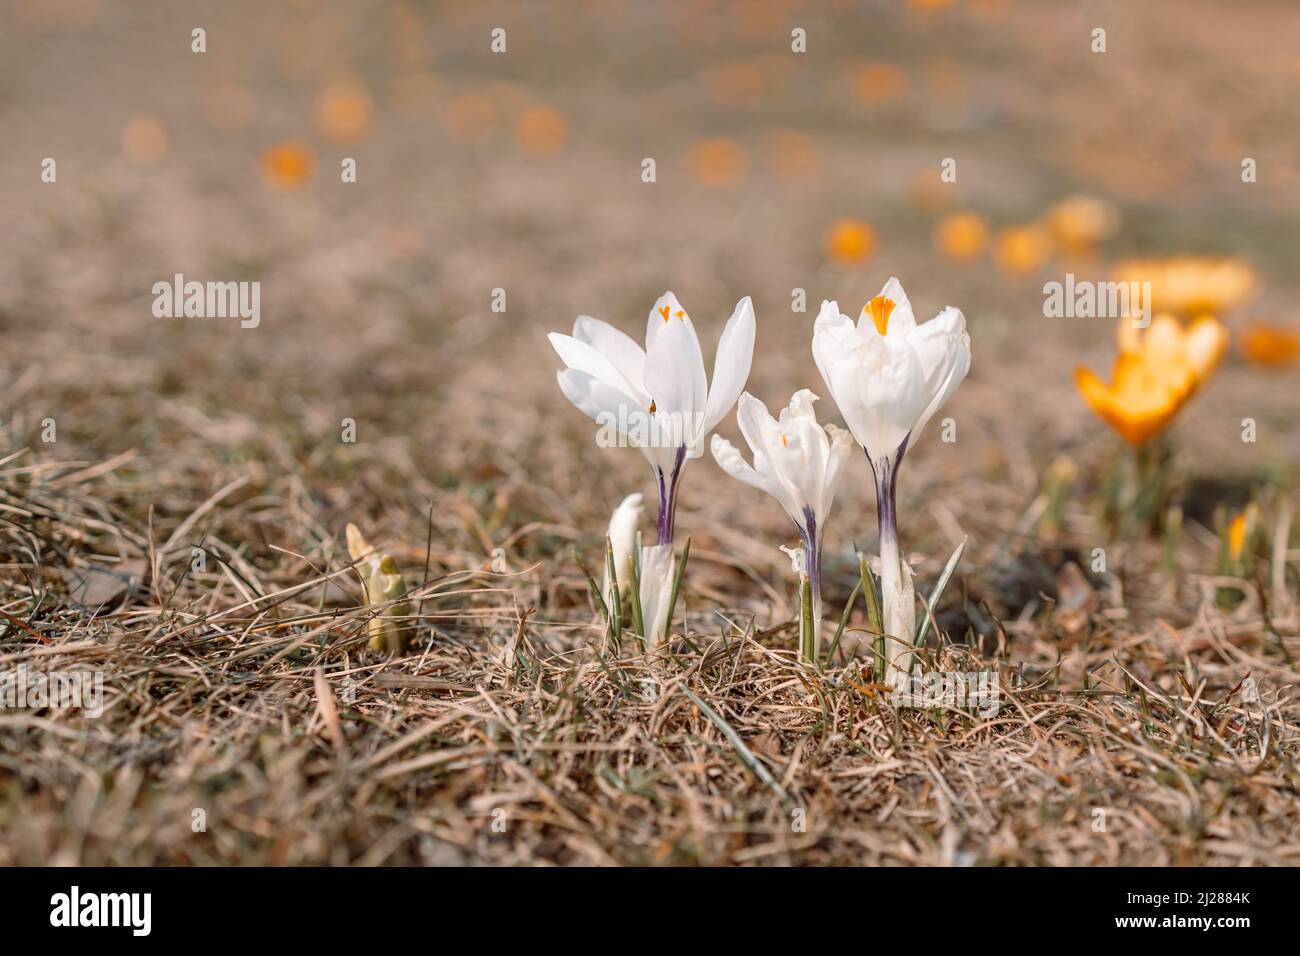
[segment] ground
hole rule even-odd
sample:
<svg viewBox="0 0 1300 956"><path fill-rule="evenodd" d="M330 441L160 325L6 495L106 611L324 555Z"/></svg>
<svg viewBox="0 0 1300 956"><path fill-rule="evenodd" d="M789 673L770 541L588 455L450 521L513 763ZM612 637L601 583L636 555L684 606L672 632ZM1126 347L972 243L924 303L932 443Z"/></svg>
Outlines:
<svg viewBox="0 0 1300 956"><path fill-rule="evenodd" d="M1043 317L1042 283L1070 271L1099 278L1126 255L1234 254L1256 270L1258 294L1224 322L1294 321L1293 226L1300 202L1295 113L1300 12L1292 4L957 2L932 12L901 3L132 3L19 0L0 35L0 201L6 232L0 273L0 669L102 671L106 710L0 709L0 864L1275 864L1300 862L1297 552L1288 522L1299 456L1294 372L1262 373L1233 351L1168 434L1186 522L1171 571L1158 535L1106 533L1094 500L1121 444L1074 391L1075 364L1106 370L1115 349L1112 322ZM972 373L948 404L956 441L932 424L901 470L900 536L927 591L958 541L969 540L928 653L943 669L997 671L1004 694L998 714L895 708L872 687L857 657L860 602L840 651L820 670L796 662L790 525L774 502L726 477L707 455L686 467L677 529L693 543L676 638L655 655L611 654L574 550L598 568L606 522L623 495L654 490L637 451L596 447L595 426L562 398L545 335L591 313L636 334L656 296L671 287L691 312L708 356L736 299L754 296L759 340L748 388L774 408L802 386L819 392L822 419L838 420L809 354L810 324L823 297L853 313L893 274L903 279L920 319L957 304L970 324ZM1051 203L1078 192L1104 197L1122 214L1120 230L1096 250L1012 276L989 260L950 263L931 241L943 213L970 208L998 228L1036 220ZM349 521L398 561L410 586L411 652L391 659L366 648L366 606L342 536ZM870 472L852 460L827 529L826 604L836 618L877 535ZM156 317L152 287L175 276L261 282L261 321ZM1261 502L1260 556L1237 604L1220 603L1214 512ZM1081 472L1057 531L1036 521L1044 471L1065 453ZM823 237L842 218L870 223L876 248L859 264L828 256ZM342 81L370 101L368 122L319 125L321 96ZM288 141L311 173L279 182L264 170L264 152ZM1242 157L1257 160L1258 182L1241 182Z"/></svg>

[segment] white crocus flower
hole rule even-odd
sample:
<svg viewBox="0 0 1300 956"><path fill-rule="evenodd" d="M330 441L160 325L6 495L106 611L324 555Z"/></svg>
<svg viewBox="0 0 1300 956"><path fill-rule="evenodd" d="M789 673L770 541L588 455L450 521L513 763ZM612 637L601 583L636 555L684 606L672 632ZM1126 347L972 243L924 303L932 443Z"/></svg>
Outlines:
<svg viewBox="0 0 1300 956"><path fill-rule="evenodd" d="M612 552L616 576L620 591L626 593L632 582L637 533L643 508L643 496L639 492L626 496L613 513L609 523L607 534ZM620 603L620 595L614 593L606 565L601 593L615 603Z"/></svg>
<svg viewBox="0 0 1300 956"><path fill-rule="evenodd" d="M659 490L658 542L665 545L673 540L677 485L685 460L701 456L707 435L731 409L744 386L750 370L755 337L755 317L750 297L741 299L720 335L711 385L707 378L699 341L691 320L671 291L659 298L648 315L645 350L627 335L604 322L583 315L576 320L572 336L553 332L548 338L567 367L557 374L559 385L571 402L601 425L600 444L629 444L642 449L655 474Z"/></svg>
<svg viewBox="0 0 1300 956"><path fill-rule="evenodd" d="M639 595L647 644L650 649L655 648L666 636L670 623L671 599L676 573L676 558L671 544L642 547L641 553L640 586Z"/></svg>
<svg viewBox="0 0 1300 956"><path fill-rule="evenodd" d="M820 575L821 551L825 524L838 482L853 445L849 433L833 425L819 426L813 407L818 396L805 388L795 393L788 406L774 420L762 402L746 392L740 397L737 418L743 435L752 452L753 464L746 463L732 443L715 434L710 448L719 465L733 477L774 496L795 524L804 543L805 569L812 586L814 627L821 621Z"/></svg>
<svg viewBox="0 0 1300 956"><path fill-rule="evenodd" d="M896 278L890 278L881 292L864 307L856 324L840 312L836 301L824 301L814 328L812 352L822 376L855 439L863 446L876 478L881 558L881 583L886 633L887 674L891 683L905 680L910 667L915 610L910 575L902 571L899 561L895 501L898 468L909 446L970 370L970 346L962 311L948 306L929 322L918 326L903 288Z"/></svg>

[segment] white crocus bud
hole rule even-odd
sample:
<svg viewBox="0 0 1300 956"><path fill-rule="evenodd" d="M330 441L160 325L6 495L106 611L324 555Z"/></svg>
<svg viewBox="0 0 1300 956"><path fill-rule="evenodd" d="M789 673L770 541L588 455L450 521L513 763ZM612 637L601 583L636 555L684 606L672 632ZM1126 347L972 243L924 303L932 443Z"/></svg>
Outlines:
<svg viewBox="0 0 1300 956"><path fill-rule="evenodd" d="M653 649L666 637L670 626L669 616L672 592L676 571L676 559L672 545L667 544L645 547L641 551L640 597L647 647Z"/></svg>
<svg viewBox="0 0 1300 956"><path fill-rule="evenodd" d="M639 492L626 496L612 514L607 532L613 555L615 570L620 591L625 594L632 583L636 538L643 509L643 496ZM613 594L607 565L604 572L602 591L608 601L620 602L622 596Z"/></svg>

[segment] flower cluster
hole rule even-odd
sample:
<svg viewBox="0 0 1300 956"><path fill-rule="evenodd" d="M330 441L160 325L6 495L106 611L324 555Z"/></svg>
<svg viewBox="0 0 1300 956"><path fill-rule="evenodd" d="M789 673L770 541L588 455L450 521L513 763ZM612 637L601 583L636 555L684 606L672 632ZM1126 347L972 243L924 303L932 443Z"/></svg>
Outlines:
<svg viewBox="0 0 1300 956"><path fill-rule="evenodd" d="M631 570L639 580L633 595L647 640L653 645L667 633L676 573L672 546L679 479L686 460L700 456L706 437L739 399L738 422L752 459L748 463L731 443L715 435L710 446L715 459L728 474L773 496L794 522L804 546L795 563L811 599L804 616L812 622L801 645L805 657L816 660L822 547L833 496L855 440L864 450L875 477L880 538L880 579L887 674L893 684L907 677L915 628L914 594L910 572L899 555L895 501L900 464L926 424L965 377L970 367L970 346L962 312L949 306L930 322L918 324L901 284L892 277L854 320L840 313L837 302L824 301L814 327L811 350L824 383L850 430L819 424L813 408L817 395L800 388L775 419L759 399L741 393L750 370L756 323L750 299L742 299L721 333L712 383L706 380L699 342L690 319L671 292L661 297L649 314L645 350L623 333L598 320L580 316L571 336L552 334L549 338L567 367L557 374L562 391L576 406L605 427L619 428L649 461L659 489L658 544L642 549ZM616 555L627 555L628 525L640 503L628 499L610 526L611 543L617 535ZM633 428L636 416L653 421L654 428Z"/></svg>

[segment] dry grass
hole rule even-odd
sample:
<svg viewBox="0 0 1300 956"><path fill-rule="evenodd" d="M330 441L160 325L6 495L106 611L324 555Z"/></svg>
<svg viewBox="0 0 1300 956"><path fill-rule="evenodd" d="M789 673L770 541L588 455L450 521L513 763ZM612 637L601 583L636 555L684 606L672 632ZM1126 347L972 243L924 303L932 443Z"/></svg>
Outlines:
<svg viewBox="0 0 1300 956"><path fill-rule="evenodd" d="M1280 3L1224 8L1189 1L1185 17L1100 3L1115 46L1101 61L1073 42L1076 13L1028 3L995 20L966 10L922 20L888 5L800 6L602 5L562 33L517 6L317 3L309 21L291 5L224 3L203 11L214 41L205 61L168 45L190 34L190 14L112 7L96 23L59 32L24 22L0 39L0 60L21 82L0 170L9 246L0 264L0 669L104 669L107 712L0 711L0 863L412 863L1275 864L1300 862L1297 550L1284 533L1276 587L1271 541L1299 467L1293 379L1267 380L1232 358L1175 428L1187 521L1176 572L1162 570L1158 540L1107 540L1090 505L1115 449L1069 382L1076 360L1102 367L1114 349L1110 326L1043 320L1040 280L945 264L931 247L936 211L909 198L915 178L952 150L963 172L944 208L976 208L998 226L1024 222L1077 188L1113 196L1126 225L1100 260L1051 266L1099 276L1112 256L1194 251L1241 253L1261 272L1256 315L1284 320L1300 289L1284 251L1300 198L1292 180L1295 11ZM637 452L594 448L591 425L559 396L544 335L585 311L635 330L657 293L674 287L711 347L736 298L753 294L760 328L750 389L772 407L815 379L805 317L788 312L792 286L855 307L896 271L923 317L952 301L970 318L974 367L948 408L960 427L955 445L928 434L902 471L901 535L927 588L958 539L971 544L940 611L939 667L999 669L1005 698L996 717L893 709L864 678L855 640L821 673L795 664L786 527L777 508L702 460L687 467L678 527L694 541L679 639L650 660L602 655L601 629L572 549L595 565L606 520L623 494L650 490ZM301 193L279 193L259 181L258 158L269 143L303 136L320 90L344 64L371 88L377 115L354 188L332 182L338 149L316 139L321 172ZM341 537L349 520L397 558L412 585L413 651L392 661L365 649L366 610ZM148 289L179 270L196 279L260 279L264 292L261 328L152 318ZM1266 542L1239 608L1217 606L1212 511L1266 487ZM873 549L874 508L864 461L852 463L828 527L825 604L836 615L854 583L853 543ZM1033 521L1041 471L1062 450L1078 460L1083 476L1059 534L1042 534ZM731 191L688 181L691 143L723 135L743 145L750 164ZM821 252L824 227L845 214L870 219L881 249L865 268L837 268ZM569 121L565 150L542 160L517 147L511 110L553 103ZM135 114L156 114L170 134L168 157L145 170L119 156L121 127ZM900 100L871 107L847 91L863 60L898 62L909 83ZM794 129L814 143L815 172L786 179L767 152L772 134ZM254 94L248 126L216 128L202 103L232 81ZM1089 575L1083 614L1061 607L1064 567L1106 547L1109 573ZM454 105L469 92L495 103L495 125L472 143L456 136ZM818 58L773 68L792 18L806 18ZM1267 174L1246 193L1233 184L1239 143L1250 143ZM484 38L508 16L513 53L492 61ZM32 157L59 155L59 186L40 185ZM661 158L653 190L636 177L647 152ZM1243 416L1259 420L1258 444L1238 441ZM487 311L496 286L510 292L505 316ZM340 442L341 419L357 421L358 442ZM57 442L41 441L44 418L57 420Z"/></svg>
<svg viewBox="0 0 1300 956"><path fill-rule="evenodd" d="M1296 863L1297 853L1295 654L1300 648L1294 615L1265 622L1255 601L1229 616L1206 600L1192 610L1160 609L1142 626L1127 609L1099 614L1086 636L1065 637L1049 603L1001 625L1001 653L973 661L971 649L943 647L934 666L958 671L996 665L1008 686L1000 713L991 719L950 711L893 710L851 658L818 674L794 662L792 627L755 628L744 609L723 613L695 595L723 588L754 594L730 563L701 549L692 565L689 632L651 658L605 656L582 586L559 544L543 567L501 576L474 569L472 555L430 547L431 578L410 593L420 637L410 656L392 661L365 650L365 615L340 542L305 512L292 536L311 547L244 550L227 543L262 512L292 513L291 489L232 483L155 527L126 518L109 487L124 472L21 465L25 454L3 470L8 589L0 665L47 670L101 668L108 672L108 712L96 721L74 713L3 714L3 862L168 863L1042 863ZM69 602L71 571L94 567L136 575L140 586L119 590L96 611ZM455 492L434 497L433 539L444 538ZM191 572L188 537L199 536L213 558L205 573ZM1259 682L1260 702L1243 701L1243 676ZM191 832L193 809L206 812L207 832ZM125 553L118 561L102 559L110 539ZM1106 832L1093 831L1096 809L1106 810ZM970 603L986 574L965 582Z"/></svg>

